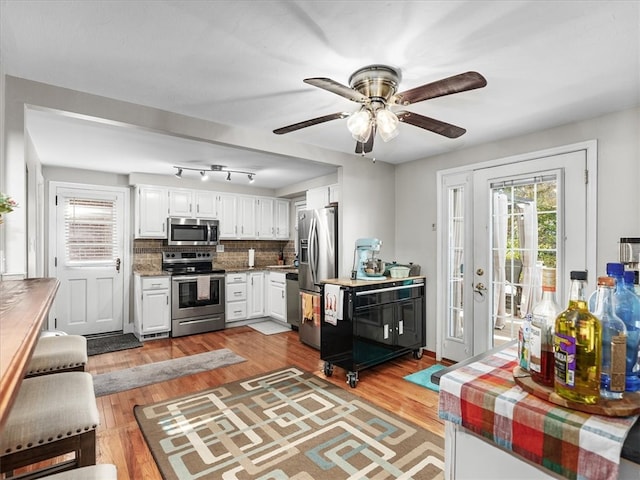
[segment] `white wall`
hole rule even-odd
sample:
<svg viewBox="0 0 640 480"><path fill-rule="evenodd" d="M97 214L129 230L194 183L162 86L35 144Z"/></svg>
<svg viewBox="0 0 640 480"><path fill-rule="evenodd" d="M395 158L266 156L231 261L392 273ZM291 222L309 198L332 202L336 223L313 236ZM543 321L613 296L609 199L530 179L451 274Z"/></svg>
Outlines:
<svg viewBox="0 0 640 480"><path fill-rule="evenodd" d="M432 228L437 219L436 172L442 170L595 139L598 143L598 179L597 266L598 272L604 272L606 262L619 260L618 239L625 236L640 237L640 124L640 108L635 108L576 123L409 163L398 166L395 171L396 195L396 231L402 233L396 236L396 252L399 260L419 263L428 280L427 297L427 348L435 352L436 324L436 257L437 232Z"/></svg>

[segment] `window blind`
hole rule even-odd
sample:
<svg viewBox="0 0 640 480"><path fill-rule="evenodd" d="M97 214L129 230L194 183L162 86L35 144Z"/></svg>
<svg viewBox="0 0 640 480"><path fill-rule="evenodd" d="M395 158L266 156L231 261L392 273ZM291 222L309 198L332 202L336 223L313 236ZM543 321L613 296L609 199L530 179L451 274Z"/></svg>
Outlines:
<svg viewBox="0 0 640 480"><path fill-rule="evenodd" d="M103 200L66 197L65 202L64 214L65 232L65 241L66 259L68 263L99 263L115 261L117 250L116 200Z"/></svg>

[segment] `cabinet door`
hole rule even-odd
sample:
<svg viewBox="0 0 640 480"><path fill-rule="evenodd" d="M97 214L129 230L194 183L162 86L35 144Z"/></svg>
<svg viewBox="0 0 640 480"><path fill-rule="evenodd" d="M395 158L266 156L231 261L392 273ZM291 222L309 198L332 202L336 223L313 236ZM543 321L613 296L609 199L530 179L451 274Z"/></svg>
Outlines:
<svg viewBox="0 0 640 480"><path fill-rule="evenodd" d="M135 210L135 238L167 238L166 228L168 213L168 192L167 188L151 186L141 186L136 187L137 193L136 197L137 207Z"/></svg>
<svg viewBox="0 0 640 480"><path fill-rule="evenodd" d="M195 216L198 218L218 219L217 204L217 198L215 192L201 191L195 191L195 203L196 207L195 212Z"/></svg>
<svg viewBox="0 0 640 480"><path fill-rule="evenodd" d="M289 239L290 233L289 222L290 224L290 202L287 200L276 200L276 239Z"/></svg>
<svg viewBox="0 0 640 480"><path fill-rule="evenodd" d="M220 231L218 236L223 239L225 238L230 239L237 238L237 229L236 208L237 196L230 194L219 194L218 199L219 227Z"/></svg>
<svg viewBox="0 0 640 480"><path fill-rule="evenodd" d="M272 317L286 322L286 280L284 274L270 274L269 287L269 315Z"/></svg>
<svg viewBox="0 0 640 480"><path fill-rule="evenodd" d="M328 187L320 187L316 188L307 190L306 195L306 203L308 209L319 209L324 207L329 204L329 192Z"/></svg>
<svg viewBox="0 0 640 480"><path fill-rule="evenodd" d="M401 302L396 305L396 329L397 337L396 344L401 347L413 347L418 346L422 347L423 332L426 327L423 323L423 298L414 298Z"/></svg>
<svg viewBox="0 0 640 480"><path fill-rule="evenodd" d="M254 238L256 237L256 201L255 197L239 196L237 205L238 211L238 228L237 233L239 238L245 239Z"/></svg>
<svg viewBox="0 0 640 480"><path fill-rule="evenodd" d="M257 213L256 217L256 237L260 239L273 239L275 235L274 219L275 215L274 205L275 201L271 198L258 198L256 201L256 209Z"/></svg>
<svg viewBox="0 0 640 480"><path fill-rule="evenodd" d="M142 334L170 331L170 325L169 290L147 290L142 292Z"/></svg>
<svg viewBox="0 0 640 480"><path fill-rule="evenodd" d="M248 275L248 309L247 316L250 318L263 317L265 314L265 276L264 272L254 272Z"/></svg>
<svg viewBox="0 0 640 480"><path fill-rule="evenodd" d="M329 186L329 203L338 203L340 198L340 188L338 184L334 184Z"/></svg>
<svg viewBox="0 0 640 480"><path fill-rule="evenodd" d="M192 217L193 213L192 209L193 203L193 195L191 190L169 190L169 210L170 216L181 217Z"/></svg>

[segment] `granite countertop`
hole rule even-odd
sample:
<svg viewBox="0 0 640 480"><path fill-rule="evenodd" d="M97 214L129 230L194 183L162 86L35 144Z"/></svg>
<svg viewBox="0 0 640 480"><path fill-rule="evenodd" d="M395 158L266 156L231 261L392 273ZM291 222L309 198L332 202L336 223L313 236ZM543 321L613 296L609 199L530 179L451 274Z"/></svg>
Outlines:
<svg viewBox="0 0 640 480"><path fill-rule="evenodd" d="M348 287L357 287L378 284L395 282L399 281L403 281L419 279L425 279L425 276L412 276L408 277L402 278L397 278L385 277L384 279L366 280L361 280L359 279L353 280L350 278L340 278L328 279L321 281L321 283L330 284Z"/></svg>
<svg viewBox="0 0 640 480"><path fill-rule="evenodd" d="M259 271L270 271L286 273L298 273L298 269L292 265L284 265L282 266L258 266L253 268L245 267L220 267L227 273L231 273ZM149 269L136 269L133 274L135 275L147 277L148 276L169 276L171 273L163 270Z"/></svg>

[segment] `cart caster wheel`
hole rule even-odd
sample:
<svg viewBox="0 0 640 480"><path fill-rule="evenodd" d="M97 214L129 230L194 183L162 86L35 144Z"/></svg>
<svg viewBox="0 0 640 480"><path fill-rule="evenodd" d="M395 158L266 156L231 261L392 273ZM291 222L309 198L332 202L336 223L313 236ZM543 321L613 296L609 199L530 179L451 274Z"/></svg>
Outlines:
<svg viewBox="0 0 640 480"><path fill-rule="evenodd" d="M347 382L351 388L355 388L357 386L358 380L358 376L357 372L348 372L347 377Z"/></svg>
<svg viewBox="0 0 640 480"><path fill-rule="evenodd" d="M326 377L331 377L333 373L333 365L327 362L325 362L324 369L324 373Z"/></svg>
<svg viewBox="0 0 640 480"><path fill-rule="evenodd" d="M418 349L413 351L413 358L418 360L422 358L423 354L423 350L422 349Z"/></svg>

